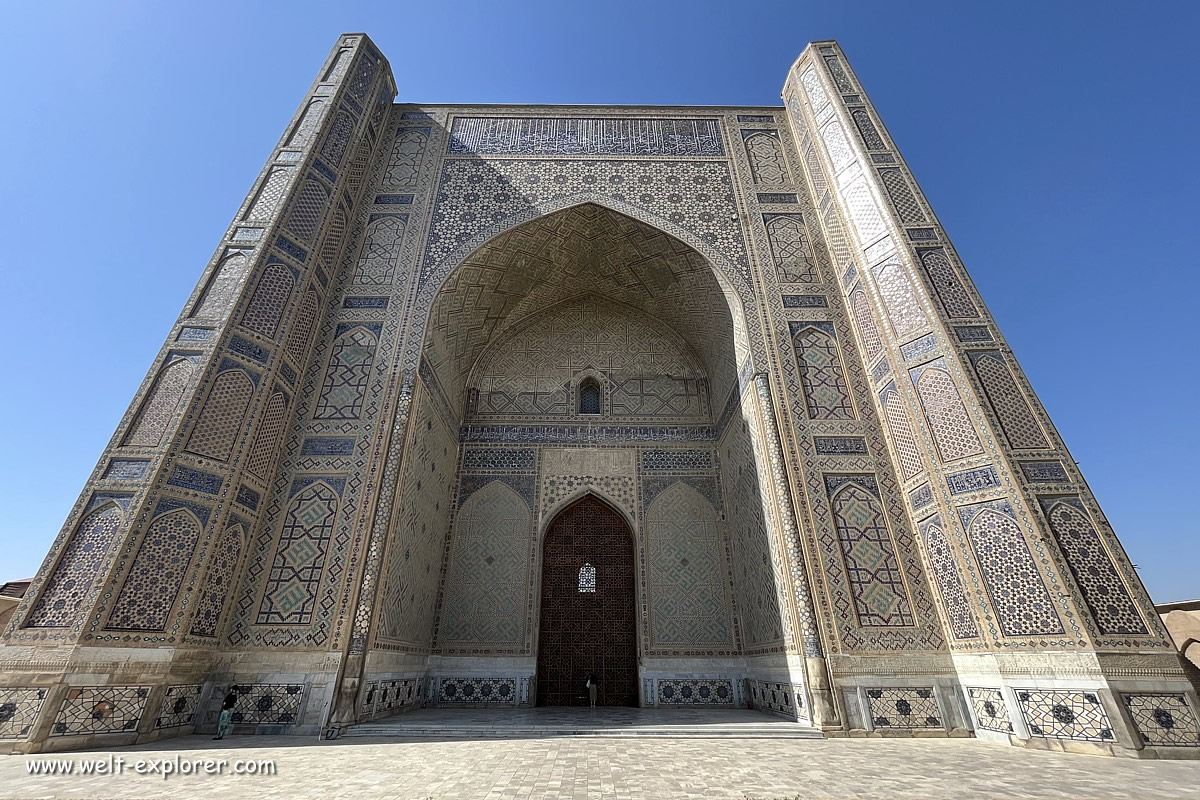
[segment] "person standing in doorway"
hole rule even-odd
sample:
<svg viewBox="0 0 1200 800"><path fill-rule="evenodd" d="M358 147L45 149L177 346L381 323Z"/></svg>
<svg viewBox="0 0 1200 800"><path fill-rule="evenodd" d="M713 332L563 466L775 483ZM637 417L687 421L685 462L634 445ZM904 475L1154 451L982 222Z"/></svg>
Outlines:
<svg viewBox="0 0 1200 800"><path fill-rule="evenodd" d="M598 683L595 674L589 674L586 684L588 691L590 705L592 708L596 707Z"/></svg>
<svg viewBox="0 0 1200 800"><path fill-rule="evenodd" d="M238 699L238 686L232 685L223 700L217 728L217 734L213 739L218 740L223 739L230 725L234 709Z"/></svg>

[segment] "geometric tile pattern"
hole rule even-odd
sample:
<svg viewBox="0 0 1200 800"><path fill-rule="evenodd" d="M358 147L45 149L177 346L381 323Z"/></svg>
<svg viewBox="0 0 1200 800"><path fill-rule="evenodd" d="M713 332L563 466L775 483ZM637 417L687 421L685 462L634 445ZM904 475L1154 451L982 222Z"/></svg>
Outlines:
<svg viewBox="0 0 1200 800"><path fill-rule="evenodd" d="M185 358L177 358L163 369L123 442L124 446L139 446L154 447L158 446L167 427L174 418L179 405L195 371L194 363Z"/></svg>
<svg viewBox="0 0 1200 800"><path fill-rule="evenodd" d="M809 416L813 419L854 419L855 415L846 382L835 338L828 332L819 327L822 323L806 325L794 334L793 341Z"/></svg>
<svg viewBox="0 0 1200 800"><path fill-rule="evenodd" d="M704 371L677 335L651 319L590 298L549 308L508 339L496 344L479 360L474 373L478 397L474 415L573 416L576 412L571 389L581 371L594 368L604 376L607 392L607 415L614 417L668 417L709 421L708 399L701 393Z"/></svg>
<svg viewBox="0 0 1200 800"><path fill-rule="evenodd" d="M733 647L727 575L723 561L723 548L715 511L700 493L683 483L676 483L657 496L645 512L644 543L652 639L650 647L679 646Z"/></svg>
<svg viewBox="0 0 1200 800"><path fill-rule="evenodd" d="M884 350L881 341L865 292L859 287L851 295L850 302L863 342L864 350L868 360L872 361Z"/></svg>
<svg viewBox="0 0 1200 800"><path fill-rule="evenodd" d="M899 169L880 169L879 173L881 180L891 199L902 222L907 223L925 222L925 215L903 175Z"/></svg>
<svg viewBox="0 0 1200 800"><path fill-rule="evenodd" d="M913 435L903 401L897 390L894 382L889 382L879 394L884 408L887 427L890 431L895 449L899 458L899 463L904 481L910 479L922 472L923 466L919 450Z"/></svg>
<svg viewBox="0 0 1200 800"><path fill-rule="evenodd" d="M958 509L1003 633L1010 636L1061 634L1064 629L1021 530L1014 519L1009 501L997 501Z"/></svg>
<svg viewBox="0 0 1200 800"><path fill-rule="evenodd" d="M1009 712L1000 689L968 687L967 690L978 728L1012 734L1014 731Z"/></svg>
<svg viewBox="0 0 1200 800"><path fill-rule="evenodd" d="M750 682L751 694L751 705L756 709L783 715L795 719L806 719L808 714L804 707L804 687L799 684L778 683L753 680Z"/></svg>
<svg viewBox="0 0 1200 800"><path fill-rule="evenodd" d="M50 736L61 736L135 732L144 712L150 689L143 687L115 686L94 686L90 687L77 687L69 689L52 726Z"/></svg>
<svg viewBox="0 0 1200 800"><path fill-rule="evenodd" d="M719 121L686 119L530 118L459 117L455 118L448 144L448 153L510 155L599 155L682 156L723 156L724 152Z"/></svg>
<svg viewBox="0 0 1200 800"><path fill-rule="evenodd" d="M797 214L783 214L779 215L763 215L767 220L766 227L779 281L783 283L804 283L817 281L816 267L804 227L802 216Z"/></svg>
<svg viewBox="0 0 1200 800"><path fill-rule="evenodd" d="M942 529L940 515L935 515L921 525L921 529L925 542L931 569L936 578L947 616L956 639L960 640L978 638L978 633L965 592L959 571L949 544Z"/></svg>
<svg viewBox="0 0 1200 800"><path fill-rule="evenodd" d="M302 368L306 365L308 348L319 302L317 293L311 287L305 293L299 305L299 309L289 328L286 340L285 351L298 368Z"/></svg>
<svg viewBox="0 0 1200 800"><path fill-rule="evenodd" d="M295 169L295 167L277 167L271 170L263 184L257 197L243 220L266 220L271 218L278 209Z"/></svg>
<svg viewBox="0 0 1200 800"><path fill-rule="evenodd" d="M263 480L267 480L276 454L280 435L286 422L287 398L283 391L275 391L271 396L264 411L254 443L246 459L246 467L249 472Z"/></svg>
<svg viewBox="0 0 1200 800"><path fill-rule="evenodd" d="M657 683L657 705L731 705L735 703L732 681L727 679L659 679Z"/></svg>
<svg viewBox="0 0 1200 800"><path fill-rule="evenodd" d="M347 222L345 213L340 205L333 210L326 232L320 248L319 256L322 263L331 270L335 267L343 242ZM297 325L293 322L292 329Z"/></svg>
<svg viewBox="0 0 1200 800"><path fill-rule="evenodd" d="M406 229L407 215L393 214L374 215L367 231L367 238L358 262L353 283L360 285L389 286L394 279L395 260Z"/></svg>
<svg viewBox="0 0 1200 800"><path fill-rule="evenodd" d="M288 217L284 228L302 240L309 240L315 232L329 197L330 190L320 181L312 178L306 178L293 205L291 213Z"/></svg>
<svg viewBox="0 0 1200 800"><path fill-rule="evenodd" d="M335 168L340 166L349 142L349 138L355 124L355 119L344 106L337 111L322 148L321 153L322 158Z"/></svg>
<svg viewBox="0 0 1200 800"><path fill-rule="evenodd" d="M288 725L297 722L305 688L304 684L255 684L237 684L237 697L232 716L232 723L239 724Z"/></svg>
<svg viewBox="0 0 1200 800"><path fill-rule="evenodd" d="M257 624L307 624L310 620L324 567L325 551L332 533L339 502L339 492L323 479L308 485L294 495L289 506L257 619Z"/></svg>
<svg viewBox="0 0 1200 800"><path fill-rule="evenodd" d="M356 419L360 416L375 355L379 325L356 325L340 334L334 344L323 386L319 394L314 419Z"/></svg>
<svg viewBox="0 0 1200 800"><path fill-rule="evenodd" d="M386 183L402 186L406 186L415 183L431 131L429 127L410 127L402 130L396 139L385 178Z"/></svg>
<svg viewBox="0 0 1200 800"><path fill-rule="evenodd" d="M187 444L188 451L220 461L226 461L230 457L245 414L254 393L254 382L244 370L230 369L219 374L215 380L196 425L191 434Z"/></svg>
<svg viewBox="0 0 1200 800"><path fill-rule="evenodd" d="M988 398L996 413L1006 437L1013 449L1046 449L1050 446L1041 428L1015 382L1000 352L973 352L969 355Z"/></svg>
<svg viewBox="0 0 1200 800"><path fill-rule="evenodd" d="M158 631L165 630L169 615L198 542L202 525L190 510L179 509L160 515L151 522L141 543L124 584L113 606L107 626L109 630L129 630Z"/></svg>
<svg viewBox="0 0 1200 800"><path fill-rule="evenodd" d="M267 266L263 271L242 320L243 326L260 334L269 339L273 339L295 284L292 270L281 263L274 263Z"/></svg>
<svg viewBox="0 0 1200 800"><path fill-rule="evenodd" d="M943 724L937 701L931 688L876 688L866 690L868 710L873 726L877 728L942 728Z"/></svg>
<svg viewBox="0 0 1200 800"><path fill-rule="evenodd" d="M982 453L983 448L964 404L951 378L944 368L944 359L937 359L926 366L911 371L913 380L942 462L950 462Z"/></svg>
<svg viewBox="0 0 1200 800"><path fill-rule="evenodd" d="M217 267L205 290L202 298L192 312L191 317L210 319L222 319L234 304L236 295L249 264L247 256L239 252L225 258Z"/></svg>
<svg viewBox="0 0 1200 800"><path fill-rule="evenodd" d="M1022 714L1031 734L1040 737L1107 742L1114 741L1114 735L1105 710L1095 691L1070 690L1015 689Z"/></svg>
<svg viewBox="0 0 1200 800"><path fill-rule="evenodd" d="M417 433L409 442L404 471L400 480L396 516L397 534L389 543L381 593L382 601L377 635L392 643L401 643L425 651L431 643L443 554L449 529L455 466L458 455L457 433L441 419L421 380L413 393L416 410L410 423ZM504 452L497 450L466 452L487 453Z"/></svg>
<svg viewBox="0 0 1200 800"><path fill-rule="evenodd" d="M25 627L69 627L74 622L109 551L115 542L123 517L120 507L115 502L95 509L82 520L66 546L59 562L42 588L41 593L26 622Z"/></svg>
<svg viewBox="0 0 1200 800"><path fill-rule="evenodd" d="M1088 607L1101 633L1107 635L1147 635L1149 632L1082 504L1077 498L1055 498L1041 501L1056 539Z"/></svg>
<svg viewBox="0 0 1200 800"><path fill-rule="evenodd" d="M216 546L202 584L190 633L198 636L215 637L219 628L221 612L227 597L234 587L235 571L240 559L245 526L235 522L228 528Z"/></svg>
<svg viewBox="0 0 1200 800"><path fill-rule="evenodd" d="M878 288L896 335L902 337L927 325L927 321L903 267L897 258L892 258L873 269Z"/></svg>
<svg viewBox="0 0 1200 800"><path fill-rule="evenodd" d="M1200 727L1196 715L1183 694L1139 694L1121 694L1122 700L1128 708L1144 744L1152 746L1200 746Z"/></svg>
<svg viewBox="0 0 1200 800"><path fill-rule="evenodd" d="M319 128L326 110L326 100L316 99L309 103L302 117L287 142L286 146L292 148L302 148L307 146L312 140Z"/></svg>
<svg viewBox="0 0 1200 800"><path fill-rule="evenodd" d="M0 688L0 739L23 739L27 737L37 719L45 698L49 690L45 688Z"/></svg>
<svg viewBox="0 0 1200 800"><path fill-rule="evenodd" d="M711 470L714 465L713 454L711 450L668 450L646 449L641 451L641 470L646 471L702 471Z"/></svg>
<svg viewBox="0 0 1200 800"><path fill-rule="evenodd" d="M494 480L470 496L461 506L454 525L438 639L438 646L491 645L521 649L525 640L525 608L529 579L529 546L533 535L531 514L524 500L503 482Z"/></svg>
<svg viewBox="0 0 1200 800"><path fill-rule="evenodd" d="M868 476L834 477L826 476L826 482L840 546L859 621L865 627L910 626L914 624L900 565L896 557L893 543L877 496L874 478Z"/></svg>
<svg viewBox="0 0 1200 800"><path fill-rule="evenodd" d="M941 249L920 252L921 261L949 317L954 318L968 318L980 316L974 304L949 260Z"/></svg>
<svg viewBox="0 0 1200 800"><path fill-rule="evenodd" d="M789 182L790 178L780 145L777 138L778 134L773 131L761 131L746 135L751 132L743 132L749 162L755 181L761 184L777 184Z"/></svg>
<svg viewBox="0 0 1200 800"><path fill-rule="evenodd" d="M446 678L441 680L438 689L438 705L467 703L474 704L516 704L518 696L515 679L511 678Z"/></svg>
<svg viewBox="0 0 1200 800"><path fill-rule="evenodd" d="M193 723L203 688L203 684L191 684L187 685L169 685L166 689L155 720L155 729L161 729L189 725Z"/></svg>

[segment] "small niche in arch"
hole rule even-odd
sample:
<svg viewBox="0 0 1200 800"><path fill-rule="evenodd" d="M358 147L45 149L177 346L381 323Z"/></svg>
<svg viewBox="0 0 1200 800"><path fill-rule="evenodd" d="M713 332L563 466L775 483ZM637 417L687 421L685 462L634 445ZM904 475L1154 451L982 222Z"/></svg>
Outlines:
<svg viewBox="0 0 1200 800"><path fill-rule="evenodd" d="M588 377L581 383L578 392L578 410L579 414L599 415L601 411L601 389L599 383L594 378Z"/></svg>
<svg viewBox="0 0 1200 800"><path fill-rule="evenodd" d="M578 589L579 593L595 593L597 585L596 580L596 568L589 563L585 563L579 570Z"/></svg>

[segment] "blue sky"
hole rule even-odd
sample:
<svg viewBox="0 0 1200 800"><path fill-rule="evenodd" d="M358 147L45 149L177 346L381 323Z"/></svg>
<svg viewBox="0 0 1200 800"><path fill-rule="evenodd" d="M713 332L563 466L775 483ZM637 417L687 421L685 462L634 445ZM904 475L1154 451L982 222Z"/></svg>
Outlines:
<svg viewBox="0 0 1200 800"><path fill-rule="evenodd" d="M62 2L10 3L0 14L0 58L6 78L0 148L7 156L0 194L0 268L7 281L0 327L8 376L0 396L0 554L0 580L33 575L230 218L340 31L366 31L391 60L403 101L634 104L777 104L787 68L809 39L839 39L1156 600L1199 597L1200 538L1194 508L1200 435L1194 408L1200 374L1192 340L1196 305L1198 63L1194 37L1200 18L1199 3L1021 2L633 2L449 3Z"/></svg>

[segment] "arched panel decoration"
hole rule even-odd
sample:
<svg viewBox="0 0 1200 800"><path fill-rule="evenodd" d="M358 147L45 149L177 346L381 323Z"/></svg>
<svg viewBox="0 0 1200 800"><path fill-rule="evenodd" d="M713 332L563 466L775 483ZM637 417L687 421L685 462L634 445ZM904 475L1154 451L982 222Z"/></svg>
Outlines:
<svg viewBox="0 0 1200 800"><path fill-rule="evenodd" d="M590 377L585 379L581 382L578 392L578 414L598 415L602 413L602 394L600 385L596 379Z"/></svg>
<svg viewBox="0 0 1200 800"><path fill-rule="evenodd" d="M237 368L220 373L214 382L199 419L188 440L187 451L221 461L227 460L231 454L254 390L254 383L247 373Z"/></svg>
<svg viewBox="0 0 1200 800"><path fill-rule="evenodd" d="M590 675L598 679L598 705L635 707L638 703L637 645L635 622L635 559L631 532L619 512L590 494L563 510L549 526L543 544L541 608L538 638L537 673L538 705L587 705L586 681Z"/></svg>
<svg viewBox="0 0 1200 800"><path fill-rule="evenodd" d="M115 602L106 627L111 630L164 631L202 531L201 521L188 509L177 509L158 516L147 529L124 584Z"/></svg>
<svg viewBox="0 0 1200 800"><path fill-rule="evenodd" d="M118 505L110 502L91 511L79 524L65 548L62 556L42 588L40 596L27 618L24 627L69 627L75 622L104 561L116 540L117 533L123 520L123 513Z"/></svg>
<svg viewBox="0 0 1200 800"><path fill-rule="evenodd" d="M123 442L123 446L136 446L155 447L161 444L162 437L174 416L192 379L195 369L193 363L185 358L179 358L167 365L160 374Z"/></svg>
<svg viewBox="0 0 1200 800"><path fill-rule="evenodd" d="M237 566L241 555L244 526L236 522L227 529L216 547L206 573L191 630L192 635L207 637L215 637L219 629L221 613L226 599L233 586Z"/></svg>

